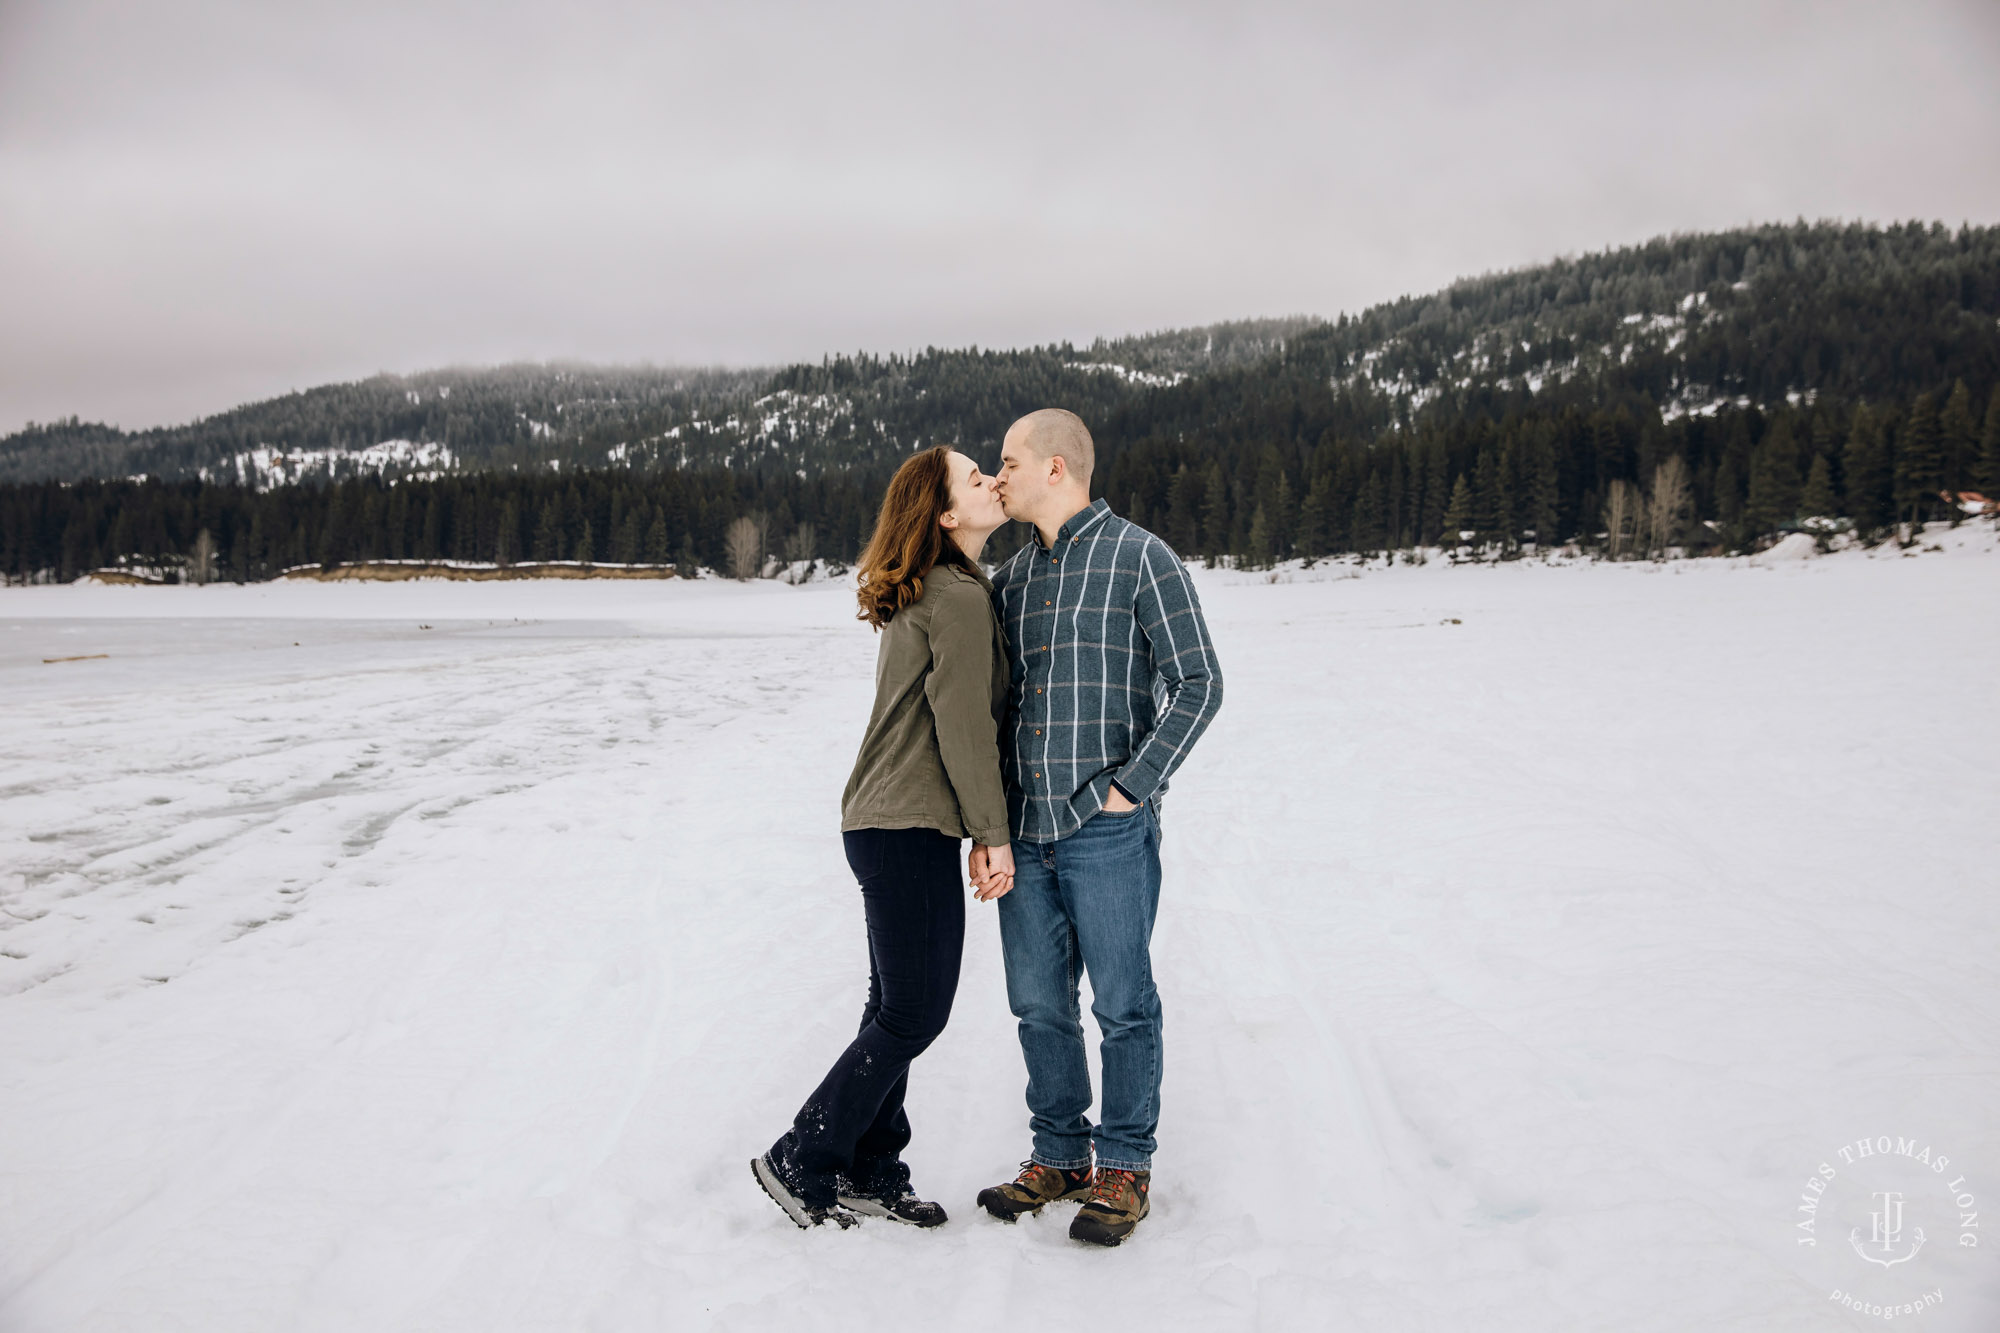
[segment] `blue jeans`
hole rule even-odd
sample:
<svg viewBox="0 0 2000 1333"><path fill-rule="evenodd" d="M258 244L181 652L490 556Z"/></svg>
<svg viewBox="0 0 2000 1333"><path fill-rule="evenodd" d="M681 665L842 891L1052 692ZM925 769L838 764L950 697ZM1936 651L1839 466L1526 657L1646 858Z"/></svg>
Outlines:
<svg viewBox="0 0 2000 1333"><path fill-rule="evenodd" d="M1027 1094L1034 1161L1064 1170L1090 1167L1093 1140L1098 1167L1150 1171L1158 1119L1162 1066L1162 1013L1150 966L1150 941L1161 886L1159 817L1151 801L1126 815L1099 813L1070 836L1051 842L1015 841L1016 884L998 903L1008 993L1029 1075ZM1093 992L1092 1012L1099 1028L1103 1087L1099 1123L1094 1130L1086 1114L1093 1099L1079 1005L1079 977L1087 972Z"/></svg>

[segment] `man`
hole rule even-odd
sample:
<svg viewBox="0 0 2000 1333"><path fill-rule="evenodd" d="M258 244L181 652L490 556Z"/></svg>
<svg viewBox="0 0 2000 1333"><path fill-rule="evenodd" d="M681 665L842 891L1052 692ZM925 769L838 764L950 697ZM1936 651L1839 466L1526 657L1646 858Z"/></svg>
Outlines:
<svg viewBox="0 0 2000 1333"><path fill-rule="evenodd" d="M1070 1229L1071 1238L1107 1245L1121 1243L1147 1214L1162 1070L1161 1012L1148 952L1161 883L1159 802L1168 781L1221 705L1222 680L1191 580L1167 544L1088 497L1095 450L1086 425L1071 412L1048 408L1023 417L1006 434L997 480L1006 516L1033 524L1036 538L1002 566L994 582L1012 658L1012 684L1002 743L1016 875L999 908L1008 993L1027 1067L1032 1153L1015 1181L980 1192L980 1206L1007 1221L1057 1200L1085 1200ZM1078 1000L1079 967L1090 976L1103 1075L1100 1123L1087 1119L1092 1094ZM983 849L974 849L972 875L984 878Z"/></svg>

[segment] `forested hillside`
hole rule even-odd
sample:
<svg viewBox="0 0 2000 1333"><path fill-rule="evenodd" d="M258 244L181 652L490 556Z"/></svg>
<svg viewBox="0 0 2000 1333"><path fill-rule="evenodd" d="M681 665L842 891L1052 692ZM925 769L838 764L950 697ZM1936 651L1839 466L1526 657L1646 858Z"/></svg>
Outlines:
<svg viewBox="0 0 2000 1333"><path fill-rule="evenodd" d="M252 404L185 426L129 432L73 420L35 425L0 441L0 480L65 480L145 475L173 481L194 478L256 484L305 479L328 480L363 473L392 476L418 471L510 469L591 458L598 463L619 442L667 430L696 416L750 401L769 371L604 368L554 365L441 371L323 386ZM386 455L378 466L362 455L372 448ZM386 442L408 447L381 450Z"/></svg>
<svg viewBox="0 0 2000 1333"><path fill-rule="evenodd" d="M1334 321L1266 320L1068 347L844 357L762 373L521 367L372 380L292 395L178 429L127 434L73 422L33 428L1 442L0 563L10 577L68 577L121 556L176 557L207 529L223 569L250 579L289 564L390 556L674 561L716 567L730 519L761 511L776 542L851 559L888 470L911 449L944 440L991 459L1007 422L1037 405L1067 405L1089 421L1101 446L1097 490L1186 553L1258 561L1466 542L1496 557L1555 543L1603 544L1612 555L1671 547L1743 547L1801 524L1879 532L1898 519L1951 513L1940 491L2000 490L2000 228L1794 224L1671 239L1462 282Z"/></svg>
<svg viewBox="0 0 2000 1333"><path fill-rule="evenodd" d="M1695 544L1739 547L1813 517L1877 531L1896 518L1945 513L1938 491L2000 486L2000 229L1801 225L1686 237L1476 280L1302 332L1267 363L1188 381L1121 409L1107 431L1118 447L1101 478L1104 492L1187 550L1257 559L1436 545L1449 531L1505 553L1523 543L1606 539L1617 549ZM1675 459L1667 494L1654 495L1661 467Z"/></svg>
<svg viewBox="0 0 2000 1333"><path fill-rule="evenodd" d="M388 477L555 467L781 468L814 474L887 464L930 438L974 440L1003 431L1018 402L1061 401L1098 416L1139 393L1200 373L1263 361L1314 320L1298 317L1165 332L1075 348L1065 345L1010 351L928 349L910 356L847 356L776 371L521 365L479 370L458 369L324 386L232 410L190 425L130 432L75 420L33 425L0 441L0 482L141 476L264 485L371 475Z"/></svg>

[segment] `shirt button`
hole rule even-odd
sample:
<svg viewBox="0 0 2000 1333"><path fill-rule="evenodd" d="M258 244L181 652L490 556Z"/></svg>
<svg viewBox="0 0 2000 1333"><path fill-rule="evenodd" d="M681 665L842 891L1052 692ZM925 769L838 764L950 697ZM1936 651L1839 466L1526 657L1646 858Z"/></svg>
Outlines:
<svg viewBox="0 0 2000 1333"><path fill-rule="evenodd" d="M1036 778L1041 778L1041 773L1037 772L1032 775Z"/></svg>
<svg viewBox="0 0 2000 1333"><path fill-rule="evenodd" d="M1042 688L1038 687L1036 691L1038 695L1043 693Z"/></svg>
<svg viewBox="0 0 2000 1333"><path fill-rule="evenodd" d="M1043 602L1042 605L1045 606L1053 606L1056 604L1053 602Z"/></svg>
<svg viewBox="0 0 2000 1333"><path fill-rule="evenodd" d="M1034 734L1038 736L1042 734L1041 729L1035 729Z"/></svg>

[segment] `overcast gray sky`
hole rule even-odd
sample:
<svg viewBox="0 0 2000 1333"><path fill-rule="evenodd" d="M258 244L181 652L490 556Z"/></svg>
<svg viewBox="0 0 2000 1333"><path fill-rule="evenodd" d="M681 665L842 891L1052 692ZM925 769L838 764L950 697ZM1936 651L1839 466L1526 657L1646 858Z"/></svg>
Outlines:
<svg viewBox="0 0 2000 1333"><path fill-rule="evenodd" d="M1018 345L1298 311L1331 315L1477 273L1681 231L1798 216L2000 222L2000 0L1347 3L626 3L580 0L538 7L448 3L0 0L0 431L73 413L134 428L184 420L288 389L373 373L527 359L746 364L937 345Z"/></svg>

